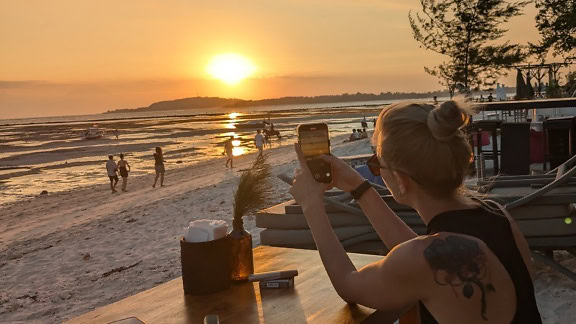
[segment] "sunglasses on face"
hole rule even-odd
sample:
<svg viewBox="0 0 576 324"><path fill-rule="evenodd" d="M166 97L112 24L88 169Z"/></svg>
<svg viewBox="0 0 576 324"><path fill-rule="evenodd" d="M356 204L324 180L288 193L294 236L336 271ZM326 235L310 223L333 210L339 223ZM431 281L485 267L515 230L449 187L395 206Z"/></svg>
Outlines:
<svg viewBox="0 0 576 324"><path fill-rule="evenodd" d="M376 154L374 154L368 159L367 163L366 163L371 173L375 176L380 176L382 167L378 158Z"/></svg>
<svg viewBox="0 0 576 324"><path fill-rule="evenodd" d="M375 176L381 176L381 170L384 169L392 170L404 173L406 175L412 179L412 180L418 184L422 185L422 183L402 170L393 169L383 166L382 165L379 160L376 154L373 154L367 161L367 165L371 173Z"/></svg>

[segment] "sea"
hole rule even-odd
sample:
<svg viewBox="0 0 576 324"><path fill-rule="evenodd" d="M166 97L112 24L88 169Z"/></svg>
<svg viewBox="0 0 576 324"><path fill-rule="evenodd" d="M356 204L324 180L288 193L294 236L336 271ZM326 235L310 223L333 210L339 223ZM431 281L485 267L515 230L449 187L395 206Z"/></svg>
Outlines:
<svg viewBox="0 0 576 324"><path fill-rule="evenodd" d="M223 157L223 142L233 135L234 155L242 155L256 151L253 142L257 128L239 128L246 123L267 121L274 124L274 128L280 132L281 138L271 137L271 147L293 144L296 136L296 127L301 123L322 122L327 123L332 137L349 133L360 128L364 117L368 119L369 133L373 128L373 122L383 105L403 100L296 105L263 106L259 107L236 109L213 108L207 109L123 113L110 113L90 115L0 120L0 205L12 203L34 197L45 191L51 193L75 189L108 182L105 163L111 153L117 161L121 152L132 167L131 176L154 173L153 150L158 146L163 149L167 170L193 165L204 161ZM97 139L85 139L83 135L87 128L96 128L104 131L104 136ZM418 100L433 101L429 98Z"/></svg>

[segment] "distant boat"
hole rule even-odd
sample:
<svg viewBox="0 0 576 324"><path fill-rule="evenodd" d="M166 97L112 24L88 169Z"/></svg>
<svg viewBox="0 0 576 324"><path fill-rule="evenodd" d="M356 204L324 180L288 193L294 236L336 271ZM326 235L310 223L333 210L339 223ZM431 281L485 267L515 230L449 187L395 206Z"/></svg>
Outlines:
<svg viewBox="0 0 576 324"><path fill-rule="evenodd" d="M265 127L267 123L262 121L251 121L247 122L243 122L234 124L235 128L244 129L254 129L263 128Z"/></svg>
<svg viewBox="0 0 576 324"><path fill-rule="evenodd" d="M103 137L105 133L104 130L97 128L86 128L88 129L84 130L83 135L84 139L96 139L101 138Z"/></svg>

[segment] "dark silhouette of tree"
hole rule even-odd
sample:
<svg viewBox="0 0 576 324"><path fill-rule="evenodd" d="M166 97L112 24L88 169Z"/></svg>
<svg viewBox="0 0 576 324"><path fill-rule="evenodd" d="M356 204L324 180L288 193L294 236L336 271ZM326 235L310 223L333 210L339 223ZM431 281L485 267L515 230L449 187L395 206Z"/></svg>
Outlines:
<svg viewBox="0 0 576 324"><path fill-rule="evenodd" d="M538 45L531 44L532 51L542 58L551 50L554 56L562 56L566 61L571 60L576 60L576 0L535 0L536 9L540 10L536 16L536 25L542 37Z"/></svg>
<svg viewBox="0 0 576 324"><path fill-rule="evenodd" d="M502 44L496 44L497 40L501 38L507 30L499 27L511 18L522 14L521 10L529 2L521 1L509 3L504 0L420 0L422 7L422 13L410 12L409 19L414 38L426 49L448 56L449 60L437 66L430 68L426 67L424 71L439 78L442 85L446 86L452 94L457 88L464 92L481 88L491 88L496 82L499 77L506 74L506 68L511 65L516 64L524 60L526 54L522 46L506 42Z"/></svg>

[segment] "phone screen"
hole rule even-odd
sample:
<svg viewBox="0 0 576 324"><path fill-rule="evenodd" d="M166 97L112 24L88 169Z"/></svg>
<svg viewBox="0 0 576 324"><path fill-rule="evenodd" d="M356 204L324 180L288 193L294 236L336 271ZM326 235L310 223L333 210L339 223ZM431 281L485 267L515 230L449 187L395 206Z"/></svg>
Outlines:
<svg viewBox="0 0 576 324"><path fill-rule="evenodd" d="M326 124L321 123L319 124L310 124L300 125L298 128L298 134L300 146L306 159L306 162L316 181L323 183L332 183L331 165L319 157L322 155L330 155L330 142L328 128Z"/></svg>
<svg viewBox="0 0 576 324"><path fill-rule="evenodd" d="M314 157L322 155L326 155L330 154L329 137L327 129L320 129L318 130L306 130L300 132L299 137L301 148L303 152L306 157Z"/></svg>

